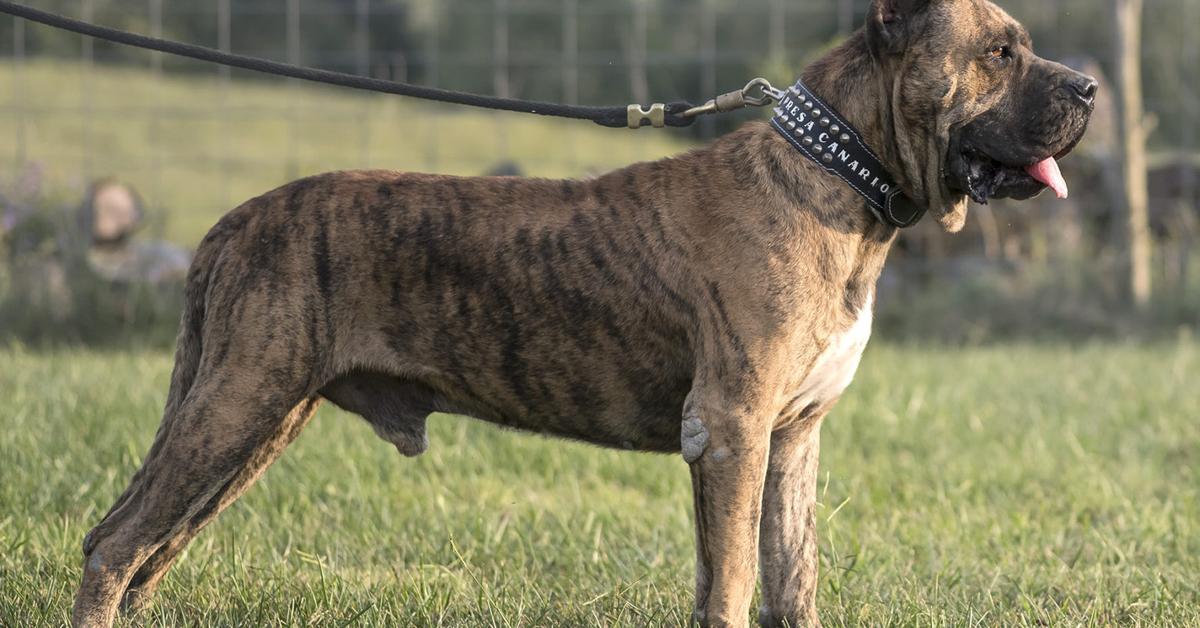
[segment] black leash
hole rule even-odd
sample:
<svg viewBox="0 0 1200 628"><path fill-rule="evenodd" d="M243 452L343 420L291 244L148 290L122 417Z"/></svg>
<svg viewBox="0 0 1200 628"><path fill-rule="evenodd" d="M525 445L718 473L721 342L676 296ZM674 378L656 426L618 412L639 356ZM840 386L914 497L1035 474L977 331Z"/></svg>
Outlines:
<svg viewBox="0 0 1200 628"><path fill-rule="evenodd" d="M857 133L800 82L785 92L774 88L766 79L755 78L739 90L723 94L698 107L684 101L653 104L647 108L637 104L610 107L566 105L480 95L390 81L299 66L228 53L210 48L145 36L101 26L34 9L8 0L0 0L0 12L44 25L98 39L247 70L344 87L476 107L592 121L605 127L687 127L699 116L780 103L770 124L805 156L843 180L867 200L868 208L884 223L903 228L917 223L925 212L905 196Z"/></svg>
<svg viewBox="0 0 1200 628"><path fill-rule="evenodd" d="M720 96L699 108L685 101L653 104L646 109L639 105L617 106L576 106L480 95L390 81L293 65L219 51L211 48L155 38L101 26L28 7L14 2L0 0L0 12L52 27L107 41L233 67L286 77L350 88L483 108L591 121L603 126L637 128L648 125L656 127L687 127L700 115L730 111L748 106L763 106L774 101L775 92L764 79L756 79L741 90Z"/></svg>

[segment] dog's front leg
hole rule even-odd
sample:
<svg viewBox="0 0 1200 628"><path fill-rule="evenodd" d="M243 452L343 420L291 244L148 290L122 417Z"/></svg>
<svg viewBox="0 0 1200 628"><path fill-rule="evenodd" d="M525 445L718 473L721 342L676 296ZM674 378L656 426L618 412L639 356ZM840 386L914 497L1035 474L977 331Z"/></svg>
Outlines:
<svg viewBox="0 0 1200 628"><path fill-rule="evenodd" d="M761 626L799 628L820 626L815 604L818 564L816 525L816 486L818 471L819 439L820 426L825 410L809 408L790 421L785 421L772 433L760 531L760 558L763 590L759 619Z"/></svg>
<svg viewBox="0 0 1200 628"><path fill-rule="evenodd" d="M703 626L746 626L756 577L758 531L763 486L767 462L771 419L767 414L755 411L754 405L720 395L709 395L695 389L685 405L682 435L682 448L685 459L690 465L693 484L697 539L697 576L695 621Z"/></svg>

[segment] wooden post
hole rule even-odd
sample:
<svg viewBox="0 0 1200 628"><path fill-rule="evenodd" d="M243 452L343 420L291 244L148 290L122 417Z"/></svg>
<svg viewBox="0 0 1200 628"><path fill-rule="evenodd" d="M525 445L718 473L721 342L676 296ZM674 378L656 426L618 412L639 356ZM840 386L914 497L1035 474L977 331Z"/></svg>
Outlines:
<svg viewBox="0 0 1200 628"><path fill-rule="evenodd" d="M13 53L14 89L11 95L16 115L15 161L14 173L19 173L24 169L27 158L27 148L25 112L26 103L24 94L25 36L25 19L13 17Z"/></svg>
<svg viewBox="0 0 1200 628"><path fill-rule="evenodd" d="M579 13L578 0L562 0L562 78L565 104L577 104L580 98L579 85L580 70L579 65ZM568 125L564 130L564 137L567 153L567 159L572 171L577 170L579 165L577 148L576 125Z"/></svg>
<svg viewBox="0 0 1200 628"><path fill-rule="evenodd" d="M1145 308L1150 303L1152 286L1151 272L1152 242L1149 228L1147 174L1145 150L1146 134L1142 98L1141 67L1141 33L1143 0L1115 0L1116 45L1120 107L1120 139L1123 157L1121 166L1124 197L1127 216L1126 242L1129 256L1129 293L1134 305L1140 309Z"/></svg>
<svg viewBox="0 0 1200 628"><path fill-rule="evenodd" d="M231 31L232 25L231 0L217 0L217 20L218 50L227 53L231 52ZM218 74L223 90L227 88L230 75L230 67L223 65L218 65Z"/></svg>
<svg viewBox="0 0 1200 628"><path fill-rule="evenodd" d="M633 9L633 32L629 47L629 64L630 92L632 101L639 103L649 103L649 90L647 66L647 33L648 29L647 0L636 0Z"/></svg>
<svg viewBox="0 0 1200 628"><path fill-rule="evenodd" d="M83 160L82 164L83 180L89 182L93 177L93 156L94 152L93 139L93 119L94 115L91 77L93 73L94 57L94 41L92 37L82 36L82 54L83 66L81 74L84 124L83 122ZM81 7L81 19L86 22L94 22L94 0L82 0Z"/></svg>
<svg viewBox="0 0 1200 628"><path fill-rule="evenodd" d="M845 37L852 33L854 29L854 4L852 0L838 0L838 8L837 12L838 20L838 33L840 37Z"/></svg>
<svg viewBox="0 0 1200 628"><path fill-rule="evenodd" d="M355 30L354 39L355 61L355 73L361 76L368 76L370 72L370 39L369 28L370 0L355 0Z"/></svg>
<svg viewBox="0 0 1200 628"><path fill-rule="evenodd" d="M714 98L717 94L717 14L716 0L703 0L701 7L701 24L702 92L705 98ZM699 122L705 137L710 139L715 136L714 116L702 116Z"/></svg>
<svg viewBox="0 0 1200 628"><path fill-rule="evenodd" d="M147 199L149 208L158 208L162 206L163 172L164 153L163 149L161 116L162 98L157 89L151 99L152 106L148 121L149 149L151 156L151 180ZM151 37L163 39L163 0L149 0L148 11ZM156 86L162 86L163 70L163 52L150 52L151 70Z"/></svg>
<svg viewBox="0 0 1200 628"><path fill-rule="evenodd" d="M563 0L562 16L563 44L563 74L564 102L576 105L579 101L579 46L578 13L578 0Z"/></svg>
<svg viewBox="0 0 1200 628"><path fill-rule="evenodd" d="M356 0L355 7L355 34L354 38L355 58L355 72L361 76L370 76L370 49L371 45L369 25L370 13L370 0ZM370 151L371 129L370 124L372 99L363 95L361 102L358 121L360 162L363 168L370 168Z"/></svg>
<svg viewBox="0 0 1200 628"><path fill-rule="evenodd" d="M297 80L288 78L287 82L289 95L288 102L288 122L289 130L287 142L287 162L285 168L285 180L293 180L298 178L301 171L299 161L298 138L300 134L298 117L296 92L298 85ZM287 61L294 65L301 65L301 32L300 25L301 15L300 0L287 0L285 12Z"/></svg>
<svg viewBox="0 0 1200 628"><path fill-rule="evenodd" d="M509 24L511 9L509 0L494 0L493 47L494 93L503 98L513 97L510 68L510 29ZM491 112L496 128L495 134L499 154L506 158L510 155L510 148L507 119L501 112Z"/></svg>
<svg viewBox="0 0 1200 628"><path fill-rule="evenodd" d="M496 96L507 98L511 96L511 89L509 75L509 8L507 0L494 0L493 41L493 89Z"/></svg>
<svg viewBox="0 0 1200 628"><path fill-rule="evenodd" d="M1184 223L1184 228L1180 240L1176 242L1178 263L1180 269L1178 291L1183 292L1191 289L1190 278L1192 248L1200 231L1200 223L1191 205L1192 199L1197 198L1197 190L1200 183L1196 175L1197 164L1181 160L1182 198L1181 217ZM1196 154L1198 148L1197 139L1197 121L1200 116L1200 93L1193 81L1184 81L1185 91L1183 106L1183 118L1184 122L1183 143L1186 155ZM1181 68L1200 68L1200 49L1194 37L1185 37L1181 50ZM1186 4L1182 23L1196 23L1200 18L1200 6L1193 2Z"/></svg>
<svg viewBox="0 0 1200 628"><path fill-rule="evenodd" d="M221 142L220 175L220 195L222 207L230 207L232 203L232 181L233 171L230 138L233 132L230 119L229 102L230 78L231 74L229 66L218 65L219 92L218 101ZM231 39L232 19L231 0L217 0L217 20L218 50L227 53L231 52Z"/></svg>
<svg viewBox="0 0 1200 628"><path fill-rule="evenodd" d="M783 0L770 0L769 9L769 22L767 26L769 55L771 63L782 63L786 57L786 9Z"/></svg>
<svg viewBox="0 0 1200 628"><path fill-rule="evenodd" d="M435 87L440 85L441 60L440 55L440 32L444 11L452 20L453 0L442 0L432 4L429 37L424 45L426 49L424 62L428 85ZM433 107L430 111L426 126L427 137L419 143L424 147L424 155L425 167L431 171L436 171L440 168L439 135L441 107Z"/></svg>

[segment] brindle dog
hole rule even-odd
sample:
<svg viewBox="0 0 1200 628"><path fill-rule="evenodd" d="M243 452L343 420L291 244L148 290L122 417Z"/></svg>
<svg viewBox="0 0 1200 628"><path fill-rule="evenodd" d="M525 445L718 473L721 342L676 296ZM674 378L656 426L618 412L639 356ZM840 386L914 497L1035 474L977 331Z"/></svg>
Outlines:
<svg viewBox="0 0 1200 628"><path fill-rule="evenodd" d="M758 571L762 574L762 624L816 625L817 548L814 506L820 424L851 379L869 332L874 286L897 230L875 220L855 191L805 159L767 124L756 122L687 155L626 168L588 181L448 177L380 171L333 173L301 180L248 202L225 216L203 240L189 274L175 366L164 418L152 447L123 495L84 541L85 567L73 612L76 626L108 626L120 605L133 610L145 603L188 541L250 486L303 428L323 398L361 416L407 457L426 450L425 418L432 412L459 413L510 427L634 450L683 453L693 479L697 545L695 619L704 625L745 625ZM855 126L911 198L929 208L950 232L962 227L969 196L1026 198L1044 189L1025 169L1071 150L1089 120L1095 81L1035 55L1025 29L987 0L874 0L865 27L804 72L804 82Z"/></svg>

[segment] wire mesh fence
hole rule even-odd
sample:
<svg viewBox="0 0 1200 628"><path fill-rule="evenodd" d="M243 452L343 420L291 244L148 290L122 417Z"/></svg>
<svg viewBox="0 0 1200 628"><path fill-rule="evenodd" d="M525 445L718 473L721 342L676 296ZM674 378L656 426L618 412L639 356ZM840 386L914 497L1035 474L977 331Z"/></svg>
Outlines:
<svg viewBox="0 0 1200 628"><path fill-rule="evenodd" d="M24 185L75 200L98 178L115 176L135 186L157 218L158 235L192 245L223 212L277 184L308 174L346 168L380 168L468 174L517 172L543 176L579 176L679 151L760 115L750 112L702 123L687 131L627 131L423 103L304 84L106 44L7 18L0 20L0 135L11 139L0 147L1 195ZM305 0L28 0L31 6L142 33L280 61L464 91L569 103L616 104L684 99L699 102L760 75L782 84L865 20L867 0ZM966 236L948 241L929 223L905 234L891 268L941 280L980 276L977 268L1001 269L1027 280L1040 268L1085 260L1074 276L1086 278L1070 296L1060 281L1027 284L1007 321L1025 321L1026 304L1060 300L1039 312L1071 321L1118 300L1121 269L1127 265L1110 171L1118 157L1112 81L1106 79L1087 145L1065 165L1077 196L1069 203L976 208ZM1159 273L1167 295L1197 294L1194 245L1200 238L1200 76L1200 45L1191 32L1200 21L1200 0L1157 0L1148 6L1142 57L1151 152L1150 197ZM1113 75L1112 3L1089 0L1003 0L1001 4L1030 29L1040 54L1101 75ZM989 314L990 304L972 310L970 298L955 307L965 328ZM931 299L942 322L948 308ZM902 323L918 320L909 306ZM920 290L921 280L899 283Z"/></svg>
<svg viewBox="0 0 1200 628"><path fill-rule="evenodd" d="M602 141L586 123L563 123L541 136L512 114L471 114L355 93L337 92L107 44L10 19L0 25L0 50L8 52L0 80L8 97L0 99L0 131L12 139L3 158L15 174L36 165L47 178L80 189L96 177L114 175L136 182L151 204L202 223L264 187L319 170L367 166L478 174L514 161L523 172L555 176L585 174L628 160L655 157L721 132L755 115L705 122L689 132L609 131ZM30 5L89 20L253 56L390 79L505 96L590 104L617 104L683 98L699 102L761 74L781 83L864 21L868 1L702 0L159 0L31 0ZM1195 73L1200 65L1200 48L1190 28L1200 22L1200 0L1159 0L1147 8L1146 105L1158 130L1150 138L1158 162L1178 165L1180 182L1193 188L1199 141L1200 100ZM1113 55L1110 3L1087 0L1008 0L1001 4L1031 28L1040 53L1105 73Z"/></svg>

